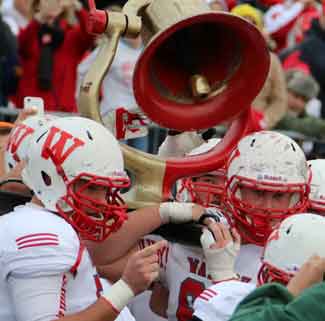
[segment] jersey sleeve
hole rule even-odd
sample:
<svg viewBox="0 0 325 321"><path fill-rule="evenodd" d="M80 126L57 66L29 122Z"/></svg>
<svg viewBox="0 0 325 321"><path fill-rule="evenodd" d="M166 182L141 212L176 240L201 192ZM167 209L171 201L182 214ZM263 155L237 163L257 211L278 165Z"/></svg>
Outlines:
<svg viewBox="0 0 325 321"><path fill-rule="evenodd" d="M255 285L238 281L226 281L214 285L203 291L199 297L195 300L194 305L194 315L198 318L203 321L207 321L211 320L218 321L226 321L230 318L234 311L236 307L241 301L245 297L252 291L255 289Z"/></svg>
<svg viewBox="0 0 325 321"><path fill-rule="evenodd" d="M1 260L4 268L2 269L3 277L6 278L9 276L20 278L21 277L35 277L72 272L82 257L84 248L81 244L78 237L70 225L64 225L59 229L44 228L35 230L29 229L27 233L24 229L12 229L8 228L8 240L6 240L6 247L2 254Z"/></svg>
<svg viewBox="0 0 325 321"><path fill-rule="evenodd" d="M28 278L24 278L8 277L8 287L14 308L15 312L15 320L20 321L52 321L64 314L65 306L64 293L66 290L66 286L71 275L61 274L56 275Z"/></svg>

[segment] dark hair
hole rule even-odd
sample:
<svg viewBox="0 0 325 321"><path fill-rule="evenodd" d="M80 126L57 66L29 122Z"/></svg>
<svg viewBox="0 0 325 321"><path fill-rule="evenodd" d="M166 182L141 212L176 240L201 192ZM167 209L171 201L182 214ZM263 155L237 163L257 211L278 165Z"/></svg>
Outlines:
<svg viewBox="0 0 325 321"><path fill-rule="evenodd" d="M99 9L104 9L110 6L116 6L123 7L127 2L127 0L96 0L96 7Z"/></svg>
<svg viewBox="0 0 325 321"><path fill-rule="evenodd" d="M180 243L186 245L193 246L197 246L201 247L200 239L202 232L202 228L200 225L193 223L187 223L183 224L167 224L162 226L150 234L160 235L165 239L169 241Z"/></svg>

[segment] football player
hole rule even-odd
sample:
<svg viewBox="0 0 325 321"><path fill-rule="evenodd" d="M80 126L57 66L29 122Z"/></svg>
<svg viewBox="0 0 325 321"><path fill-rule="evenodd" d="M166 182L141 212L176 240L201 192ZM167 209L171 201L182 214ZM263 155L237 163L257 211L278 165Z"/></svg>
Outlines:
<svg viewBox="0 0 325 321"><path fill-rule="evenodd" d="M158 276L158 260L157 251L166 245L163 241L137 253L128 261L121 279L111 287L102 291L102 286L83 241L88 240L99 244L120 228L126 218L126 208L119 191L129 185L129 179L124 171L122 154L117 141L108 130L96 122L81 117L69 117L51 121L36 130L32 136L26 159L26 165L22 173L23 181L34 193L31 203L18 207L0 218L1 240L1 269L0 294L2 305L0 311L0 320L32 321L37 319L42 321L65 320L91 321L115 320L131 297L142 291Z"/></svg>
<svg viewBox="0 0 325 321"><path fill-rule="evenodd" d="M325 257L325 250L322 245L325 240L325 236L323 232L325 225L325 219L319 215L306 213L291 216L282 221L278 227L274 229L267 242L264 251L262 259L262 265L258 274L258 285L262 285L266 283L276 282L286 286L302 267L307 262L314 256ZM230 251L234 243L230 235L229 235L222 240L226 242L223 245L220 238L215 244L213 240L209 247L207 239L203 240L209 248L209 252L222 253L228 258L223 257L223 261L215 261L214 269L211 271L216 284L202 292L194 304L195 309L193 321L224 321L229 320L239 302L251 292L255 289L255 285L251 283L244 283L239 280L234 271L234 262L235 258ZM288 291L294 292L299 280L295 280L288 285ZM221 250L224 248L228 248L227 254ZM297 279L302 277L297 275Z"/></svg>

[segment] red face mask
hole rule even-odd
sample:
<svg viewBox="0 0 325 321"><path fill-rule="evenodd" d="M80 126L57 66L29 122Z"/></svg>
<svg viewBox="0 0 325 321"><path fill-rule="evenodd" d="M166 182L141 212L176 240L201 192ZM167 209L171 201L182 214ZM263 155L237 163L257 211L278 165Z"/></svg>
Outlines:
<svg viewBox="0 0 325 321"><path fill-rule="evenodd" d="M130 183L129 179L124 177L118 178L112 178L95 176L91 176L85 173L80 175L67 184L67 194L61 198L63 204L68 205L71 210L65 211L60 205L60 200L57 204L57 209L60 215L68 221L77 231L81 238L98 242L105 240L110 234L118 230L127 218L126 211L127 207L120 195L120 191L125 188L129 187ZM98 189L106 195L100 199L92 196L97 194Z"/></svg>

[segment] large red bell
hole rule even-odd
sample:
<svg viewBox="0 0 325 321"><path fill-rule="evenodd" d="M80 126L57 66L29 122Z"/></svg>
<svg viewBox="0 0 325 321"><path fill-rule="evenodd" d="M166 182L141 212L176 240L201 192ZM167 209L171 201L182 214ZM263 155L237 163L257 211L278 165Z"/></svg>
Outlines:
<svg viewBox="0 0 325 321"><path fill-rule="evenodd" d="M114 57L120 36L136 36L141 32L146 46L136 65L133 82L133 87L138 105L150 119L164 127L185 131L210 128L222 122L231 122L229 129L221 142L207 154L183 158L172 158L164 160L152 155L140 152L121 143L126 166L134 175L132 187L128 194L128 203L132 208L140 207L168 199L174 184L178 178L212 171L222 166L226 157L236 145L245 131L250 111L250 105L261 89L268 74L270 60L265 40L259 31L251 24L239 17L226 13L210 11L205 0L129 0L121 13L103 12L95 9L93 0L89 0L91 9L89 28L92 33L106 33L109 37L99 52L96 60L86 76L79 96L79 109L82 115L101 122L98 100L101 82L108 71Z"/></svg>
<svg viewBox="0 0 325 321"><path fill-rule="evenodd" d="M269 55L263 36L253 25L231 14L218 12L205 12L183 19L168 27L166 23L161 25L162 30L157 30L151 39L137 62L133 82L136 100L143 111L155 122L162 126L179 130L202 129L214 126L218 123L234 119L244 109L248 108L263 86L269 69ZM201 94L196 92L195 82L198 78L208 89ZM154 8L156 0L146 9L147 15L150 11L152 17L156 17ZM176 1L162 1L165 7L172 6ZM162 10L162 4L155 10Z"/></svg>

